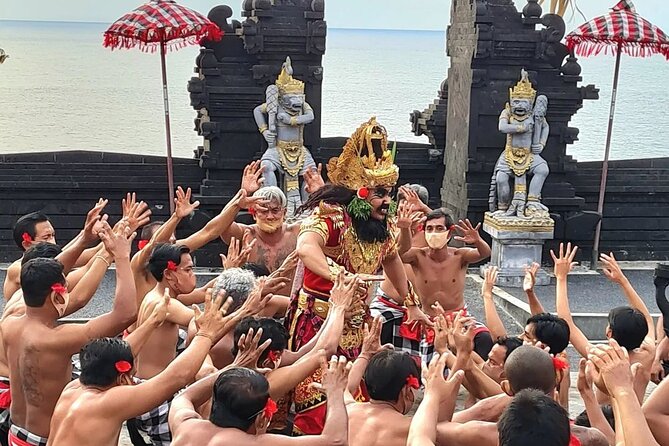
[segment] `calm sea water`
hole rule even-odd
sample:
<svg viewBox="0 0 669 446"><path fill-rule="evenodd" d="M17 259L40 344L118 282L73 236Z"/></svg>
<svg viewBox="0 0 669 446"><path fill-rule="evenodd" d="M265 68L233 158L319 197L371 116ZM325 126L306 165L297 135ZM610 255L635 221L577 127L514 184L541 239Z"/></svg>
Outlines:
<svg viewBox="0 0 669 446"><path fill-rule="evenodd" d="M163 155L165 144L159 56L135 50L111 52L101 46L105 24L0 21L0 47L12 56L0 67L0 153L78 149ZM408 117L412 109L422 110L436 98L438 89L447 72L448 62L444 52L445 36L443 32L347 30L331 29L328 36L324 67L322 132L324 136L347 136L362 122L374 114L387 126L392 139L427 142L425 137L417 138L412 134ZM612 146L612 159L669 156L669 94L666 85L669 80L669 63L662 58L638 59L623 56L618 101L618 108ZM573 125L580 128L580 141L569 150L579 160L601 160L605 138L614 59L610 55L581 60L584 83L595 83L600 89L600 101L587 101L573 120ZM192 73L198 48L190 47L169 54L167 62L174 151L177 156L190 157L201 140L193 129L194 110L190 107L186 84Z"/></svg>

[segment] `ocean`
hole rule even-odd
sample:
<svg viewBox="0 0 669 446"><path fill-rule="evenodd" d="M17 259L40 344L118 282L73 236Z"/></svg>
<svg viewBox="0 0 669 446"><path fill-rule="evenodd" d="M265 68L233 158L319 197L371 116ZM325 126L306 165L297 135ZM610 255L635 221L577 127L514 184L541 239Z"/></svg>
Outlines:
<svg viewBox="0 0 669 446"><path fill-rule="evenodd" d="M11 56L0 68L0 153L72 150L92 150L163 155L165 144L159 55L132 50L111 51L102 47L102 34L108 24L81 23L0 21L0 46ZM387 127L391 140L427 142L427 138L413 136L408 115L414 110L424 110L437 96L437 90L448 72L444 32L329 29L324 64L322 136L347 136L373 114ZM669 96L666 85L669 80L669 63L659 56L637 60L623 55L611 155L613 159L669 156ZM613 73L614 57L600 56L580 60L584 85L594 82L600 89L600 101L587 101L571 122L580 129L579 141L568 149L569 154L582 161L602 159L604 147ZM186 85L192 74L198 47L189 47L168 54L167 62L174 156L189 157L201 141L194 129L195 111L190 107Z"/></svg>

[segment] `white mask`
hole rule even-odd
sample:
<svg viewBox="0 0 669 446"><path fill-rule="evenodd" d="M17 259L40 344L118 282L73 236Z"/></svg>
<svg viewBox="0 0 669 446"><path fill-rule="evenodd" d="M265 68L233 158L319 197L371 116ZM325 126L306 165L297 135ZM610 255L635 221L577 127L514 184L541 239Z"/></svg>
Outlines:
<svg viewBox="0 0 669 446"><path fill-rule="evenodd" d="M441 249L446 246L450 237L450 231L446 231L442 232L437 232L425 233L426 242L430 248L437 250Z"/></svg>

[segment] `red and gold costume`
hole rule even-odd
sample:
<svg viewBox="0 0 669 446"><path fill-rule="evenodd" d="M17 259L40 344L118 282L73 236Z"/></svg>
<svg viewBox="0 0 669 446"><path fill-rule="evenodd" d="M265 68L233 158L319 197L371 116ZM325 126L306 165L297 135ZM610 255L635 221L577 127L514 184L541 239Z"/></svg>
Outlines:
<svg viewBox="0 0 669 446"><path fill-rule="evenodd" d="M342 267L350 273L376 274L387 256L395 253L397 249L392 222L388 223L390 236L384 242L364 242L359 239L344 204L321 202L309 217L302 222L301 233L312 232L319 234L325 242L324 251L333 278ZM358 129L347 142L340 156L328 162L328 175L331 183L353 190L366 187L394 186L398 179L398 167L394 165L391 152L387 148L387 136L384 128L373 118ZM295 351L310 341L322 327L329 310L329 295L334 282L316 274L305 267L303 283L299 292L293 296L287 319L290 333L289 348ZM294 393L296 412L293 431L298 434L319 434L323 429L326 412L326 400L325 395L313 389L309 384L321 381L320 369L297 386ZM351 319L346 321L340 342L338 354L353 360L359 355L363 338L363 325L370 312L366 306L359 305L359 309Z"/></svg>

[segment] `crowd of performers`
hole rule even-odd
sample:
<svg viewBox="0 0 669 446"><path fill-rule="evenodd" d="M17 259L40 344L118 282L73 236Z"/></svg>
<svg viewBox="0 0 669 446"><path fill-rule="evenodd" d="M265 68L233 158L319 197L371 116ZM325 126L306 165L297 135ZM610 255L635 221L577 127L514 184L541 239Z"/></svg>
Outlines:
<svg viewBox="0 0 669 446"><path fill-rule="evenodd" d="M538 265L528 265L524 286L532 314L521 333L508 333L492 301L497 271L489 268L481 285L485 325L473 319L464 297L468 266L490 257L490 248L469 220L454 221L445 210L428 208L427 190L418 184L396 187L400 173L387 146L386 130L373 119L361 126L327 167L327 184L316 169L303 176L310 194L296 222L286 222L286 197L279 187L263 187L259 161L245 167L239 192L203 229L182 240L175 240L175 228L199 206L179 187L173 215L165 222L151 222L148 205L130 194L123 200L123 218L112 226L104 211L107 199L100 199L88 214L81 233L61 249L49 217L37 211L17 219L13 236L24 255L8 268L3 290L6 302L0 323L0 442L5 445L118 445L124 423L134 444L172 445L469 445L474 446L669 445L669 385L665 380L646 398L649 381L661 382L669 342L661 323L655 328L651 315L612 255L602 255L603 273L620 287L630 305L610 310L605 336L609 343L591 344L574 322L569 307L567 283L578 247L567 244L553 254L557 315L545 312L533 289ZM228 246L221 275L198 288L191 253L220 236ZM111 310L84 323L62 323L61 319L87 306L111 265L115 264L116 288ZM569 388L576 385L586 409L574 421L569 418ZM256 223L247 225L234 221L241 210L248 210ZM583 359L571 365L565 351L570 343ZM414 415L410 416L418 394L424 395ZM139 250L130 257L136 237ZM570 372L577 372L577 383L571 382Z"/></svg>

